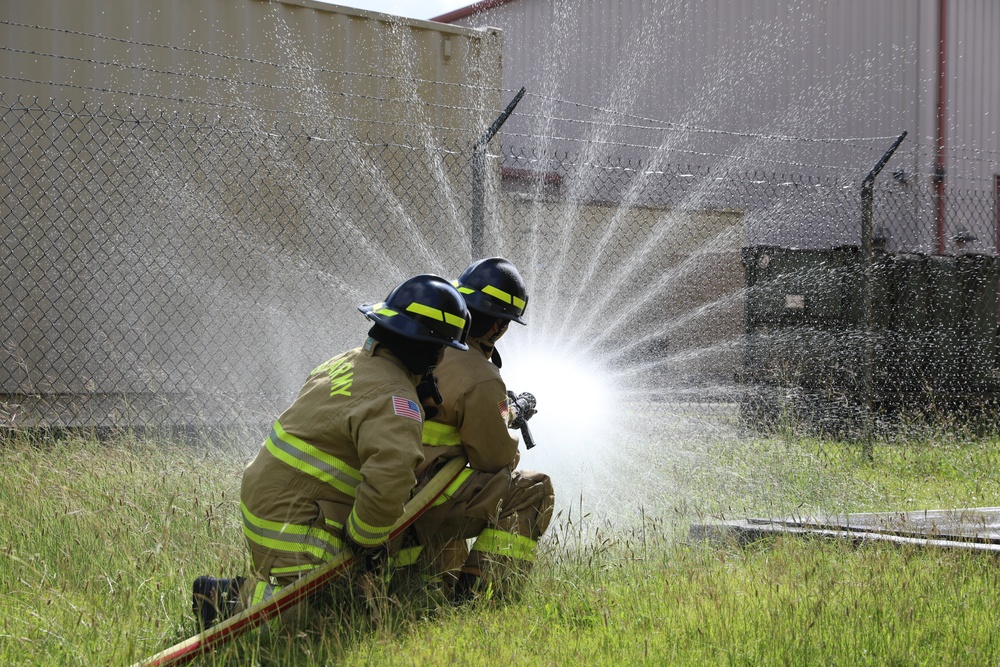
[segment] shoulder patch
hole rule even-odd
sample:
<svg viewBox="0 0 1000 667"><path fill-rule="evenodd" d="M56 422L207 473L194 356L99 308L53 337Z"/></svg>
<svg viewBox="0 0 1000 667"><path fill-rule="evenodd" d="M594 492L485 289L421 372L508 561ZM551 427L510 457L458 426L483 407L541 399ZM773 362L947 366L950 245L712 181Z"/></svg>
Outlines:
<svg viewBox="0 0 1000 667"><path fill-rule="evenodd" d="M508 416L509 408L508 399L506 398L498 403L498 408L500 413L502 417L506 418Z"/></svg>
<svg viewBox="0 0 1000 667"><path fill-rule="evenodd" d="M412 400L394 395L392 401L394 414L421 422L422 420L418 404Z"/></svg>

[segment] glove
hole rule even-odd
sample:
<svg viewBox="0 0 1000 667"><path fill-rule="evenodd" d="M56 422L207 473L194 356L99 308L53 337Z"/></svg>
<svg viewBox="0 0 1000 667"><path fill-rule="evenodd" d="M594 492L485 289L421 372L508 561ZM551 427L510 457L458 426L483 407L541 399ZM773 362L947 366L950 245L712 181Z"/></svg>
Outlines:
<svg viewBox="0 0 1000 667"><path fill-rule="evenodd" d="M358 544L351 536L346 525L345 526L342 533L342 538L345 543L351 550L356 557L356 561L360 566L364 573L377 573L383 570L388 560L388 547L387 543L372 547L368 547Z"/></svg>
<svg viewBox="0 0 1000 667"><path fill-rule="evenodd" d="M519 429L537 412L536 407L536 398L530 393L524 392L516 396L512 391L508 391L508 397L515 409L516 415L511 425L512 428Z"/></svg>

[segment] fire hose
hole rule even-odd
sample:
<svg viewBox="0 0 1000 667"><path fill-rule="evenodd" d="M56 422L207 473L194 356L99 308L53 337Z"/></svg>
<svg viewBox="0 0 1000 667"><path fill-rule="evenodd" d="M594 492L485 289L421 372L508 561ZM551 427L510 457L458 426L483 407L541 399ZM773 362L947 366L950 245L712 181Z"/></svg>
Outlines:
<svg viewBox="0 0 1000 667"><path fill-rule="evenodd" d="M306 577L280 589L275 595L216 625L206 629L198 634L132 666L135 667L159 667L183 664L226 643L247 631L264 623L301 602L347 570L355 562L356 556L349 550L345 550ZM466 466L466 457L456 457L448 461L441 469L404 507L403 513L390 532L389 539L397 537L429 508Z"/></svg>

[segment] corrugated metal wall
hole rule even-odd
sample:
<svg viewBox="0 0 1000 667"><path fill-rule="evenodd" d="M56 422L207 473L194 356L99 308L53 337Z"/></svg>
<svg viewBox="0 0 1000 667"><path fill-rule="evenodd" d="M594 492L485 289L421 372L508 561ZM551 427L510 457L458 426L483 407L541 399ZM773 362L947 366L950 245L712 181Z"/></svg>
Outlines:
<svg viewBox="0 0 1000 667"><path fill-rule="evenodd" d="M948 180L952 187L974 190L988 189L989 183L1000 170L998 155L1000 151L1000 3L993 0L950 0L948 4L947 33L947 87L948 131L946 140ZM976 232L989 243L994 239L994 230L982 229ZM962 211L955 211L953 223L963 225Z"/></svg>
<svg viewBox="0 0 1000 667"><path fill-rule="evenodd" d="M515 90L522 86L543 97L533 106L525 104L506 132L506 143L524 142L540 150L601 151L603 142L655 147L675 162L704 165L737 164L766 171L832 175L860 181L901 131L909 132L889 171L903 170L898 187L885 173L884 182L901 197L909 186L931 187L935 175L939 0L596 0L584 3L555 0L516 0L455 22L464 25L495 26L505 31L504 86ZM993 174L1000 172L1000 5L996 0L950 0L946 22L947 124L946 184L950 192L989 192ZM994 232L977 212L955 200L948 207L948 235L970 226L979 240L962 250L992 253ZM812 141L783 143L761 139L760 135L798 136ZM933 230L933 210L915 210L926 219L920 227ZM934 247L930 239L912 239L916 248ZM674 133L661 131L671 123L681 127ZM801 244L805 239L789 238L788 243Z"/></svg>

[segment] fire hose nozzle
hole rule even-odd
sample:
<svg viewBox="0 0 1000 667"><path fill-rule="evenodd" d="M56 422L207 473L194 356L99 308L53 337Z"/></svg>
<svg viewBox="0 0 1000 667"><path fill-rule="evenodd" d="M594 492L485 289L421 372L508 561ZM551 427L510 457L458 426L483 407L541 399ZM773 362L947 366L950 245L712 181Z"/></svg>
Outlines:
<svg viewBox="0 0 1000 667"><path fill-rule="evenodd" d="M535 445L527 424L527 421L537 412L536 407L537 401L533 394L526 392L517 395L513 392L508 390L507 394L510 402L514 408L516 413L515 417L511 424L511 428L520 429L526 449L532 449Z"/></svg>

